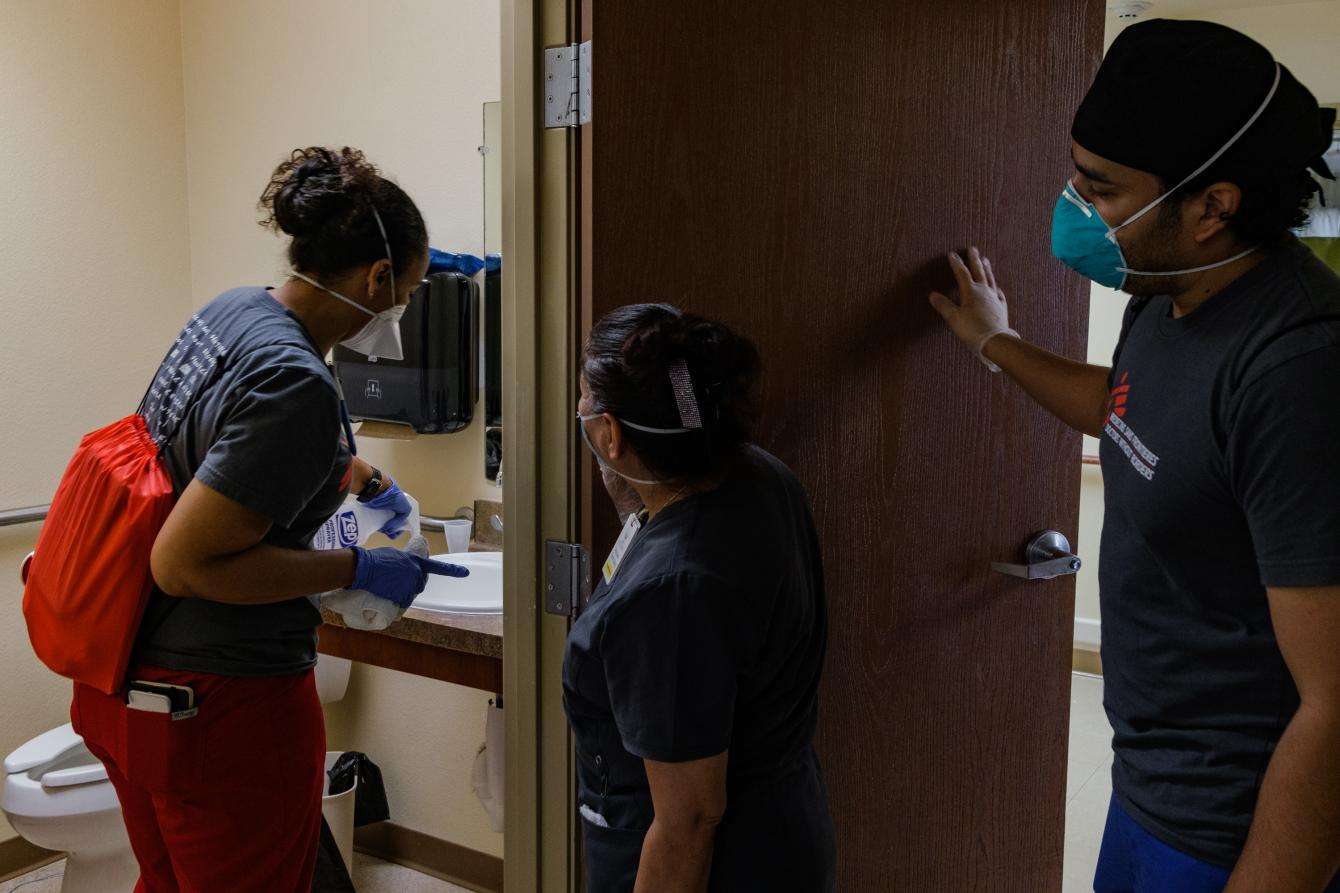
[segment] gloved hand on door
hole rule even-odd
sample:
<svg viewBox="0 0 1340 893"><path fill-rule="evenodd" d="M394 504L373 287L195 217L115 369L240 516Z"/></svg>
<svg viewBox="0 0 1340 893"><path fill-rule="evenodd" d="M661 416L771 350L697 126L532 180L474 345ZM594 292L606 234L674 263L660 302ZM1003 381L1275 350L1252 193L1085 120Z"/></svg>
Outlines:
<svg viewBox="0 0 1340 893"><path fill-rule="evenodd" d="M958 284L957 302L940 292L931 292L930 302L958 338L972 350L993 373L1001 370L983 355L983 349L992 338L1002 335L1018 338L1018 333L1009 327L1008 306L1003 292L997 285L990 262L974 247L969 250L967 263L955 252L949 253L949 262Z"/></svg>

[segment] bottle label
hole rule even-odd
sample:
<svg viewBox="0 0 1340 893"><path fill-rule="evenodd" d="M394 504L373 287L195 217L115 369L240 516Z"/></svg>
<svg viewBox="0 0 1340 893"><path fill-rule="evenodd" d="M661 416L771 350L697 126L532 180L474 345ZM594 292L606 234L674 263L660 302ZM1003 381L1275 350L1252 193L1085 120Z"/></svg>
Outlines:
<svg viewBox="0 0 1340 893"><path fill-rule="evenodd" d="M319 528L312 541L312 548L316 550L330 550L351 547L358 544L360 528L356 513L349 509L343 509L330 518Z"/></svg>
<svg viewBox="0 0 1340 893"><path fill-rule="evenodd" d="M357 544L359 539L359 527L357 515L352 511L342 511L337 515L338 529L340 548L348 548Z"/></svg>

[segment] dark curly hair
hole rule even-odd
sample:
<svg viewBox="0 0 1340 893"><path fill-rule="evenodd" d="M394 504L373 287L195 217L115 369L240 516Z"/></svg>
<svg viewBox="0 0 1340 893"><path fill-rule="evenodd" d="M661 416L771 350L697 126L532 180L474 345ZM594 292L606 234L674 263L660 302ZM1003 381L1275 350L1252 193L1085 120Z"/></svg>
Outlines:
<svg viewBox="0 0 1340 893"><path fill-rule="evenodd" d="M752 440L758 416L758 388L762 362L753 342L722 324L682 312L668 304L637 304L615 309L596 324L585 345L582 370L597 411L649 427L679 428L682 424L669 372L671 364L683 359L691 376L703 426L690 434L650 434L625 425L622 432L645 465L659 477L670 480L702 477L720 470Z"/></svg>
<svg viewBox="0 0 1340 893"><path fill-rule="evenodd" d="M403 271L426 254L428 245L426 226L417 206L397 184L381 176L360 150L345 147L337 150L320 147L297 149L275 169L258 202L264 215L260 225L293 237L287 253L292 267L320 279L336 277L352 269L385 258L386 246L372 210L381 217L390 246L393 272Z"/></svg>
<svg viewBox="0 0 1340 893"><path fill-rule="evenodd" d="M1164 222L1175 218L1184 202L1215 183L1230 182L1238 186L1242 194L1241 205L1228 222L1228 230L1245 243L1253 245L1273 245L1283 241L1293 230L1307 223L1309 205L1321 186L1306 169L1293 171L1261 169L1240 165L1218 163L1176 190L1159 209ZM1173 184L1163 183L1161 188L1167 190Z"/></svg>

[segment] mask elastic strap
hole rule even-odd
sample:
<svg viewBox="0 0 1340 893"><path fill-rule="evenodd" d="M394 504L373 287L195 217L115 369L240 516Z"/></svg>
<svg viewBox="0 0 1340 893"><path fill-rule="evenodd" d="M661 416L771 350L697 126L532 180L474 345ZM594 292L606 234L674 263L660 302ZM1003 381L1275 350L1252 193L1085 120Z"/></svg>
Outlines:
<svg viewBox="0 0 1340 893"><path fill-rule="evenodd" d="M599 465L609 469L631 483L642 484L648 486L654 486L663 485L663 481L633 478L613 468L608 462L596 449L583 423L588 420L599 418L602 414L596 414L585 416L578 414L580 434L585 444Z"/></svg>
<svg viewBox="0 0 1340 893"><path fill-rule="evenodd" d="M381 217L376 208L375 205L371 205L371 210L383 240L389 267L392 303L390 307L394 308L396 299L396 295L394 273L394 265L389 244L389 239Z"/></svg>
<svg viewBox="0 0 1340 893"><path fill-rule="evenodd" d="M1258 250L1259 246L1253 246L1227 259L1217 262L1193 268L1169 271L1142 271L1134 270L1124 267L1118 267L1117 271L1127 275L1160 276L1166 276L1183 275L1207 271L1230 264L1245 257Z"/></svg>
<svg viewBox="0 0 1340 893"><path fill-rule="evenodd" d="M648 433L669 435L689 433L699 429L681 428L663 428L641 425L610 414L614 418L624 426ZM583 422L602 417L606 413L596 413L588 415L578 415L578 420Z"/></svg>
<svg viewBox="0 0 1340 893"><path fill-rule="evenodd" d="M370 316L376 317L377 313L362 305L325 286L295 269L291 269L290 274L302 280L345 303L362 311Z"/></svg>
<svg viewBox="0 0 1340 893"><path fill-rule="evenodd" d="M1118 226L1110 229L1108 234L1109 238L1119 229L1133 223L1172 194L1206 170L1229 150L1263 114L1275 94L1281 78L1280 64L1275 63L1274 80L1264 100L1241 128L1217 151L1206 161L1194 170L1175 186L1155 199Z"/></svg>
<svg viewBox="0 0 1340 893"><path fill-rule="evenodd" d="M701 427L697 428L664 428L647 426L625 420L625 419L615 416L615 418L623 425L647 433L672 435L690 433L697 430Z"/></svg>

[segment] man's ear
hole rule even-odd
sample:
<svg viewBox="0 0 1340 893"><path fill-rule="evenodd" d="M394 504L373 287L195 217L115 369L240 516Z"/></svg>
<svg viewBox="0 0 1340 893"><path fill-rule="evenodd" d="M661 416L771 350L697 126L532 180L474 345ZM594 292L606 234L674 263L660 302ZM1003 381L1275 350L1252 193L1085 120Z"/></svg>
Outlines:
<svg viewBox="0 0 1340 893"><path fill-rule="evenodd" d="M1229 182L1217 182L1206 188L1196 200L1199 210L1193 235L1198 244L1204 244L1224 230L1228 228L1230 222L1240 209L1242 201L1242 191L1236 184Z"/></svg>

